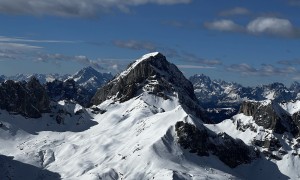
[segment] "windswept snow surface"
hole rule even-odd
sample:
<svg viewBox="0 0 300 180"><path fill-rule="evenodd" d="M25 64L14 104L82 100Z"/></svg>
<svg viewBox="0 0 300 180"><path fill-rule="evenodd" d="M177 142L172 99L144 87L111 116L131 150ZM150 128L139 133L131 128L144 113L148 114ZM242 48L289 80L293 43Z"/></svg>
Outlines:
<svg viewBox="0 0 300 180"><path fill-rule="evenodd" d="M234 171L225 165L214 156L206 157L199 157L184 150L177 144L174 126L177 121L183 121L196 124L201 121L192 119L182 108L179 104L177 98L166 100L156 96L144 93L136 98L123 103L114 102L110 100L103 102L98 108L107 110L104 114L93 115L92 113L82 115L81 123L77 124L71 120L76 121L77 116L73 115L65 124L58 124L46 114L40 119L26 119L18 115L9 115L6 111L1 111L0 118L3 125L0 129L0 144L5 145L0 148L0 154L14 157L14 160L18 161L51 171L60 175L62 179L165 179L226 179L239 177ZM77 110L82 108L76 104L65 108L71 111L71 107ZM60 102L60 105L68 106L68 103ZM90 120L88 115L94 116ZM29 173L27 178L32 178ZM86 128L79 128L82 126Z"/></svg>
<svg viewBox="0 0 300 180"><path fill-rule="evenodd" d="M0 129L0 156L13 157L14 162L23 163L28 166L36 167L45 171L39 171L34 174L26 174L20 177L8 168L0 168L0 177L15 177L15 179L37 179L41 177L45 179L109 179L161 179L165 180L172 179L190 179L194 180L203 179L262 179L266 178L277 179L298 179L299 159L289 153L282 161L274 161L263 159L255 160L252 164L242 165L232 169L225 165L216 157L212 155L208 157L200 157L181 148L177 143L174 125L179 121L189 122L197 126L202 121L192 117L184 111L175 96L167 100L144 92L139 96L128 101L121 103L107 100L97 107L107 112L100 114L94 114L89 110L85 111L81 106L63 101L59 102L67 113L64 124L57 124L53 118L48 113L39 119L26 119L18 115L11 115L5 111L1 111L0 118L2 125ZM250 144L252 139L258 134L249 130L242 132L237 130L233 120L226 120L218 125L205 125L216 133L226 132L233 137L242 139L246 144ZM245 123L252 123L252 118L242 115L237 115L234 119L243 119ZM0 167L9 164L12 169L19 169L14 163L0 162ZM80 115L75 115L78 110L84 110Z"/></svg>

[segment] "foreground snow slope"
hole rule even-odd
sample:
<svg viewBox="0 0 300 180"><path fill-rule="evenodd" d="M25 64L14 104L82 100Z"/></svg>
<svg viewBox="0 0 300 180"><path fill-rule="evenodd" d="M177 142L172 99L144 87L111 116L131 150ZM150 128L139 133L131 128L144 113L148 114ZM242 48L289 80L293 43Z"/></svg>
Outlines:
<svg viewBox="0 0 300 180"><path fill-rule="evenodd" d="M233 177L234 172L215 157L207 157L201 158L180 148L176 141L174 126L177 121L182 121L193 123L195 122L182 108L175 99L165 101L162 98L147 94L143 94L139 97L122 103L114 103L108 99L98 107L107 111L103 114L94 115L94 119L88 119L87 114L78 126L74 122L66 121L64 125L58 125L45 115L43 118L35 120L31 119L25 119L17 115L10 115L3 111L0 116L2 120L3 126L0 130L0 144L6 144L0 150L0 154L7 156L13 156L14 160L29 164L57 173L64 179L97 179L101 178L106 179L176 179L176 177L183 179L205 179L209 177L213 179L221 179ZM53 130L49 131L43 130L47 126ZM9 176L19 177L16 174L9 174ZM91 124L90 128L84 128L87 124ZM65 132L62 128L67 128ZM27 178L31 178L29 173ZM95 123L88 123L92 121Z"/></svg>

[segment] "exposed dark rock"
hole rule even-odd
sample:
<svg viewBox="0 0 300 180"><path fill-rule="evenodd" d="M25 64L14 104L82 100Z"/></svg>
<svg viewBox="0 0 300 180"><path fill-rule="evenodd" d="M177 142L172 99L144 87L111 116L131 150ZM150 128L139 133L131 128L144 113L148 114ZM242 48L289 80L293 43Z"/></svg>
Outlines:
<svg viewBox="0 0 300 180"><path fill-rule="evenodd" d="M271 151L277 151L283 146L280 143L280 142L277 138L273 137L272 138L266 139L262 141L260 140L256 140L256 138L253 142L254 145L261 147L266 148Z"/></svg>
<svg viewBox="0 0 300 180"><path fill-rule="evenodd" d="M98 113L103 114L107 111L105 110L103 110L97 107L91 107L92 111L90 111L94 114L100 114Z"/></svg>
<svg viewBox="0 0 300 180"><path fill-rule="evenodd" d="M294 113L291 118L295 124L298 128L298 131L300 131L300 111L299 111L295 113ZM298 132L298 137L300 134L300 132Z"/></svg>
<svg viewBox="0 0 300 180"><path fill-rule="evenodd" d="M255 159L259 157L259 152L252 147L248 146L238 139L234 139L225 133L215 134L207 130L204 126L199 129L193 125L187 123L181 122L176 122L175 128L178 138L178 143L185 149L190 149L190 153L196 153L200 156L209 156L209 154L215 155L223 162L230 167L233 168L239 165L252 162Z"/></svg>
<svg viewBox="0 0 300 180"><path fill-rule="evenodd" d="M299 132L299 125L297 128L297 124L293 121L291 116L286 113L279 105L277 102L273 101L272 102L265 105L260 102L246 101L247 102L243 102L240 108L239 113L242 113L248 116L252 116L254 120L257 125L262 126L266 129L270 129L277 133L281 134L285 132L289 132L293 134L294 136L298 136Z"/></svg>
<svg viewBox="0 0 300 180"><path fill-rule="evenodd" d="M24 82L15 82L11 80L8 80L2 83L0 87L0 108L8 111L17 113L27 117L33 118L37 118L41 117L41 113L49 112L50 107L50 103L48 95L43 87L36 78L32 77L28 83Z"/></svg>
<svg viewBox="0 0 300 180"><path fill-rule="evenodd" d="M254 132L258 132L257 131L256 127L252 124L250 123L244 124L241 119L238 119L236 122L236 128L237 130L245 132L248 128L249 129Z"/></svg>
<svg viewBox="0 0 300 180"><path fill-rule="evenodd" d="M113 97L115 101L123 102L128 100L136 96L145 91L151 94L156 95L165 99L169 99L170 96L176 96L176 92L179 100L183 107L189 112L193 112L196 116L201 118L207 122L211 122L203 115L203 109L199 106L198 101L194 93L193 85L187 80L179 69L173 64L169 63L166 59L162 54L158 53L158 54L149 57L136 64L133 68L131 63L125 73L118 76L101 88L100 88L92 99L92 104L96 105L100 104L104 101Z"/></svg>
<svg viewBox="0 0 300 180"><path fill-rule="evenodd" d="M72 100L86 107L90 105L90 101L93 95L93 94L84 88L77 85L73 79L69 79L65 81L64 82L59 80L55 80L51 82L47 82L45 85L45 87L49 96L53 101L66 100Z"/></svg>

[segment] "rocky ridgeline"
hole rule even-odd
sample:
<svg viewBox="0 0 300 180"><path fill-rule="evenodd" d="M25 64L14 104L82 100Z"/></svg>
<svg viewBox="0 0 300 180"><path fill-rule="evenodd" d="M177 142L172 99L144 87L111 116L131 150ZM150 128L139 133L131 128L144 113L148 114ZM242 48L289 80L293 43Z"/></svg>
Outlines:
<svg viewBox="0 0 300 180"><path fill-rule="evenodd" d="M169 63L166 59L166 57L159 53L154 53L151 55L147 55L128 66L128 69L98 90L92 100L92 104L97 105L108 99L112 98L116 101L124 102L132 98L137 96L143 92L147 92L163 98L168 100L171 96L175 96L177 95L180 102L183 107L188 112L193 112L197 116L203 119L204 121L209 122L209 121L204 115L202 109L199 105L198 101L194 93L193 85L187 80L179 69L173 64Z"/></svg>
<svg viewBox="0 0 300 180"><path fill-rule="evenodd" d="M254 87L245 87L239 84L220 80L213 80L209 77L204 74L191 76L189 79L192 83L194 87L196 96L198 99L202 107L207 110L207 114L216 122L220 122L231 117L237 113L243 101L247 100L262 101L267 99L271 99L277 102L282 102L294 100L299 98L300 88L300 84L297 82L295 82L289 87L284 86L282 83L274 83L267 85L262 85Z"/></svg>
<svg viewBox="0 0 300 180"><path fill-rule="evenodd" d="M194 125L182 122L176 122L175 128L178 138L178 143L185 149L189 149L189 152L194 153L200 156L208 156L211 154L216 156L223 162L230 167L233 168L239 165L244 164L251 163L255 159L260 157L259 152L251 146L247 146L243 141L238 139L234 139L230 136L225 133L216 134L210 131L203 126L200 128L195 127Z"/></svg>
<svg viewBox="0 0 300 180"><path fill-rule="evenodd" d="M277 160L281 160L290 150L290 149L294 150L292 154L300 156L299 147L300 149L299 140L299 135L300 129L299 122L300 116L299 118L300 111L291 114L284 109L280 103L273 101L267 100L269 101L247 101L243 102L240 108L239 112L247 116L252 116L253 120L246 122L241 119L236 119L236 117L232 117L237 129L241 131L245 131L248 129L256 133L256 137L253 139L252 144L258 148L266 157Z"/></svg>
<svg viewBox="0 0 300 180"><path fill-rule="evenodd" d="M0 108L11 112L20 114L26 117L37 118L41 117L41 114L50 111L50 101L48 96L44 88L37 79L33 77L27 82L15 82L11 80L6 81L1 83L0 88Z"/></svg>
<svg viewBox="0 0 300 180"><path fill-rule="evenodd" d="M89 91L89 90L77 85L75 81L71 78L65 81L55 80L51 82L47 82L45 85L45 88L51 100L54 101L67 100L76 102L85 107L89 106L90 104L91 98L92 98L94 94L90 92Z"/></svg>
<svg viewBox="0 0 300 180"><path fill-rule="evenodd" d="M261 126L267 129L273 130L275 133L282 134L285 132L289 132L296 137L299 136L299 130L300 126L299 125L298 127L296 122L300 122L296 118L298 117L294 116L291 116L281 108L279 104L277 102L273 101L264 104L260 102L250 101L245 101L241 105L239 113L243 113L245 115L254 117L253 118L253 119L258 126Z"/></svg>

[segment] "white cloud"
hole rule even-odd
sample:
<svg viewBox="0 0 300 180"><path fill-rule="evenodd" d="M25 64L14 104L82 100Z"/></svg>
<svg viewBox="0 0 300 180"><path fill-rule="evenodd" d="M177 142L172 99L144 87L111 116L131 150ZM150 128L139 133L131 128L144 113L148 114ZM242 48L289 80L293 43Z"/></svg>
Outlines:
<svg viewBox="0 0 300 180"><path fill-rule="evenodd" d="M232 21L233 20L221 19L223 20L218 20L211 22L207 22L203 25L208 29L212 29L213 30L235 32L242 31L243 28L239 25Z"/></svg>
<svg viewBox="0 0 300 180"><path fill-rule="evenodd" d="M266 35L279 37L292 38L299 38L300 36L300 29L296 27L287 19L278 18L274 17L259 17L249 22L246 27L243 26L238 24L231 20L224 20L226 19L209 22L204 23L204 27L208 29L220 31L235 32L241 32L254 35Z"/></svg>
<svg viewBox="0 0 300 180"><path fill-rule="evenodd" d="M113 42L114 45L118 47L130 49L137 50L155 51L156 51L157 48L156 45L150 42L144 41L128 40L125 41L117 40Z"/></svg>
<svg viewBox="0 0 300 180"><path fill-rule="evenodd" d="M9 50L7 51L12 50L19 51L30 50L34 50L42 48L42 47L25 44L19 43L6 43L0 42L0 49L3 50Z"/></svg>
<svg viewBox="0 0 300 180"><path fill-rule="evenodd" d="M242 64L233 64L226 68L227 71L239 73L243 75L247 75L262 76L279 76L283 75L285 76L289 74L293 74L298 72L295 68L290 66L288 67L276 67L272 65L268 64L262 64L260 68L256 68L250 65L245 63L240 63Z"/></svg>
<svg viewBox="0 0 300 180"><path fill-rule="evenodd" d="M258 34L266 34L270 35L288 37L292 37L296 35L296 30L295 28L289 20L285 19L278 18L272 17L259 17L250 22L247 26L247 30L249 33Z"/></svg>
<svg viewBox="0 0 300 180"><path fill-rule="evenodd" d="M222 11L218 14L221 16L228 16L243 15L247 15L251 13L248 9L241 7L236 7L234 8Z"/></svg>
<svg viewBox="0 0 300 180"><path fill-rule="evenodd" d="M0 36L0 42L16 42L31 43L71 43L75 41L70 41L54 40L40 40L32 39L18 38L12 37Z"/></svg>
<svg viewBox="0 0 300 180"><path fill-rule="evenodd" d="M105 13L109 12L114 9L118 9L122 11L129 11L129 7L134 6L141 5L149 3L161 5L169 5L183 3L190 3L192 0L0 0L0 12L10 14L20 14L43 15L50 15L68 17L94 17L101 13Z"/></svg>
<svg viewBox="0 0 300 180"><path fill-rule="evenodd" d="M3 60L3 59L8 60L25 59L27 58L37 51L43 48L39 46L35 46L27 44L20 43L2 42L0 40L0 59Z"/></svg>

